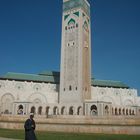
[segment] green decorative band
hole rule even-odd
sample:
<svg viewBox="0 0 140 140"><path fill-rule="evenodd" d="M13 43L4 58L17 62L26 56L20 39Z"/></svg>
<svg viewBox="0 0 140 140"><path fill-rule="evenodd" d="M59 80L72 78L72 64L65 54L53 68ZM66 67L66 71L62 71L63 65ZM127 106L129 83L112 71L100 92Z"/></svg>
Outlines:
<svg viewBox="0 0 140 140"><path fill-rule="evenodd" d="M90 16L90 8L86 1L84 0L69 0L71 1L67 1L63 3L63 12L68 11L75 8L82 8L87 15Z"/></svg>
<svg viewBox="0 0 140 140"><path fill-rule="evenodd" d="M71 18L68 23L69 26L70 23L74 23L75 25L75 20Z"/></svg>
<svg viewBox="0 0 140 140"><path fill-rule="evenodd" d="M78 12L72 13L78 16L79 18L79 10Z"/></svg>
<svg viewBox="0 0 140 140"><path fill-rule="evenodd" d="M64 20L66 20L69 16L69 14L64 16Z"/></svg>

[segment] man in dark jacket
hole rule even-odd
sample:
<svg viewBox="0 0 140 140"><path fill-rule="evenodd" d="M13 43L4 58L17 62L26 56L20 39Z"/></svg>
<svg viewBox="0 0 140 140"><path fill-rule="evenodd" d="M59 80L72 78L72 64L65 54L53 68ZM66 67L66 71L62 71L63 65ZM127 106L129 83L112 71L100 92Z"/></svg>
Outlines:
<svg viewBox="0 0 140 140"><path fill-rule="evenodd" d="M36 127L35 122L33 119L34 118L34 114L32 113L30 113L30 118L26 120L24 125L25 131L25 140L37 140L35 134L34 130L35 130Z"/></svg>

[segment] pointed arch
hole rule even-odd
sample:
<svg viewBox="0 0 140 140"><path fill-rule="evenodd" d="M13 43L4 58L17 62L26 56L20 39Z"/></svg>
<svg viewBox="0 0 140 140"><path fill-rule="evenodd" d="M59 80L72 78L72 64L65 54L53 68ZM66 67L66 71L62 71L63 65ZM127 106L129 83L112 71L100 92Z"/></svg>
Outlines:
<svg viewBox="0 0 140 140"><path fill-rule="evenodd" d="M47 103L47 99L46 96L41 93L34 93L32 94L31 94L28 98L30 102L38 103L42 103L43 104Z"/></svg>
<svg viewBox="0 0 140 140"><path fill-rule="evenodd" d="M74 113L74 107L72 105L69 109L69 115L73 115Z"/></svg>
<svg viewBox="0 0 140 140"><path fill-rule="evenodd" d="M68 26L71 24L75 24L75 21L72 17L68 22Z"/></svg>
<svg viewBox="0 0 140 140"><path fill-rule="evenodd" d="M77 109L77 115L82 115L82 106L79 106Z"/></svg>
<svg viewBox="0 0 140 140"><path fill-rule="evenodd" d="M119 115L123 114L122 113L121 108L119 108Z"/></svg>
<svg viewBox="0 0 140 140"><path fill-rule="evenodd" d="M108 115L109 113L109 106L107 104L105 107L105 115Z"/></svg>
<svg viewBox="0 0 140 140"><path fill-rule="evenodd" d="M124 101L124 105L127 106L133 106L134 104L132 100L131 99L127 99Z"/></svg>
<svg viewBox="0 0 140 140"><path fill-rule="evenodd" d="M14 96L10 93L8 93L4 94L1 98L1 112L5 114L12 114L14 100L15 100Z"/></svg>
<svg viewBox="0 0 140 140"><path fill-rule="evenodd" d="M24 108L22 104L21 103L18 107L17 114L19 115L23 114L23 108Z"/></svg>
<svg viewBox="0 0 140 140"><path fill-rule="evenodd" d="M122 109L122 114L125 115L125 108Z"/></svg>
<svg viewBox="0 0 140 140"><path fill-rule="evenodd" d="M90 108L91 114L93 116L98 115L98 109L96 105L92 105Z"/></svg>
<svg viewBox="0 0 140 140"><path fill-rule="evenodd" d="M126 109L126 115L130 115L128 113L128 109Z"/></svg>
<svg viewBox="0 0 140 140"><path fill-rule="evenodd" d="M53 109L53 115L58 115L58 107L56 105Z"/></svg>
<svg viewBox="0 0 140 140"><path fill-rule="evenodd" d="M65 22L68 26L68 22L72 19L76 21L75 22L77 21L79 17L75 14L73 13L71 13L71 14L65 17ZM78 14L78 13L77 12L77 14Z"/></svg>
<svg viewBox="0 0 140 140"><path fill-rule="evenodd" d="M64 105L61 109L61 115L65 115L66 113L66 107Z"/></svg>
<svg viewBox="0 0 140 140"><path fill-rule="evenodd" d="M118 115L118 110L119 109L115 108L115 115Z"/></svg>
<svg viewBox="0 0 140 140"><path fill-rule="evenodd" d="M50 106L47 106L46 108L46 112L45 113L48 118L50 111Z"/></svg>
<svg viewBox="0 0 140 140"><path fill-rule="evenodd" d="M38 111L38 115L42 115L42 106L39 106Z"/></svg>
<svg viewBox="0 0 140 140"><path fill-rule="evenodd" d="M36 114L36 108L33 106L32 105L30 112L31 113L32 113Z"/></svg>
<svg viewBox="0 0 140 140"><path fill-rule="evenodd" d="M115 105L116 104L113 98L109 96L103 96L100 100L100 101L109 102Z"/></svg>

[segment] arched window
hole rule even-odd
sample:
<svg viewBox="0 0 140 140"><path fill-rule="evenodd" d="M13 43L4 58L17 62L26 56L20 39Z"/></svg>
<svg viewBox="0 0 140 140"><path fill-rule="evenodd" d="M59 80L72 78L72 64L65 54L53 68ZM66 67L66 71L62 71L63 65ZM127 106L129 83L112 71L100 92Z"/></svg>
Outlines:
<svg viewBox="0 0 140 140"><path fill-rule="evenodd" d="M112 107L112 115L114 115L114 109Z"/></svg>
<svg viewBox="0 0 140 140"><path fill-rule="evenodd" d="M14 98L12 94L8 93L4 94L1 98L1 112L3 112L5 114L12 114L13 110L13 103L15 99Z"/></svg>
<svg viewBox="0 0 140 140"><path fill-rule="evenodd" d="M23 105L19 105L18 107L17 114L21 115L22 113L23 115Z"/></svg>
<svg viewBox="0 0 140 140"><path fill-rule="evenodd" d="M117 108L115 108L115 115L118 115Z"/></svg>
<svg viewBox="0 0 140 140"><path fill-rule="evenodd" d="M58 107L55 106L53 109L53 115L58 115Z"/></svg>
<svg viewBox="0 0 140 140"><path fill-rule="evenodd" d="M92 105L90 109L91 111L91 115L98 115L98 110L96 105Z"/></svg>
<svg viewBox="0 0 140 140"><path fill-rule="evenodd" d="M23 105L19 105L18 108L19 109L23 109Z"/></svg>
<svg viewBox="0 0 140 140"><path fill-rule="evenodd" d="M125 111L124 107L122 111L123 115L125 115Z"/></svg>
<svg viewBox="0 0 140 140"><path fill-rule="evenodd" d="M135 111L133 109L132 111L132 115L135 115Z"/></svg>
<svg viewBox="0 0 140 140"><path fill-rule="evenodd" d="M61 115L65 115L66 111L65 113L65 107L62 107L61 110Z"/></svg>
<svg viewBox="0 0 140 140"><path fill-rule="evenodd" d="M131 109L129 109L129 115L131 115Z"/></svg>
<svg viewBox="0 0 140 140"><path fill-rule="evenodd" d="M108 115L109 113L109 108L107 104L105 107L105 114Z"/></svg>
<svg viewBox="0 0 140 140"><path fill-rule="evenodd" d="M69 115L73 115L74 113L74 109L75 108L71 107L69 109Z"/></svg>
<svg viewBox="0 0 140 140"><path fill-rule="evenodd" d="M46 115L48 118L50 107L46 107Z"/></svg>
<svg viewBox="0 0 140 140"><path fill-rule="evenodd" d="M128 115L128 109L126 109L126 115Z"/></svg>
<svg viewBox="0 0 140 140"><path fill-rule="evenodd" d="M38 109L38 114L41 115L42 113L42 109L41 105Z"/></svg>
<svg viewBox="0 0 140 140"><path fill-rule="evenodd" d="M119 115L121 115L121 108L119 108Z"/></svg>
<svg viewBox="0 0 140 140"><path fill-rule="evenodd" d="M77 115L81 115L82 113L82 107L80 107L82 106L78 107L77 111Z"/></svg>
<svg viewBox="0 0 140 140"><path fill-rule="evenodd" d="M70 92L72 90L72 86L70 84L69 88Z"/></svg>
<svg viewBox="0 0 140 140"><path fill-rule="evenodd" d="M31 110L30 112L35 114L36 112L36 110L34 106L33 107L32 105Z"/></svg>

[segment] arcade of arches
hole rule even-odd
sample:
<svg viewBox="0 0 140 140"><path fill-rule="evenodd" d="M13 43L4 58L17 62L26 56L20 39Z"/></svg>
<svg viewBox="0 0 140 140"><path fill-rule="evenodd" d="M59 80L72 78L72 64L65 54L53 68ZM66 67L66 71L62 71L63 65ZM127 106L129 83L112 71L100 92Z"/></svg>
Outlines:
<svg viewBox="0 0 140 140"><path fill-rule="evenodd" d="M132 115L136 115L140 114L140 108L138 109L135 107L131 106L119 107L121 106L116 107L111 104L112 103L106 102L101 102L87 103L87 108L85 104L84 108L82 105L76 106L75 105L71 106L65 105L61 106L55 105L48 105L44 106L44 104L41 105L39 101L39 103L37 102L29 103L31 102L14 102L14 97L10 94L8 93L3 96L2 97L1 104L2 102L1 106L0 111L1 109L1 114L6 114L25 115L30 113L31 112L37 115L44 115L48 116L57 115L78 115L83 116L81 115L99 116L104 116L108 115L113 116L118 116L122 115L125 116ZM88 113L82 111L86 108L87 111L88 109Z"/></svg>
<svg viewBox="0 0 140 140"><path fill-rule="evenodd" d="M62 106L63 107L53 106L54 107L50 106L45 106L47 107L42 106L38 106L32 105L34 106L29 107L29 111L27 112L25 112L25 106L21 104L19 105L18 105L16 113L18 115L22 115L30 113L30 112L35 114L38 115L45 115L49 117L49 116L56 115L83 115L83 107L81 106L76 107L72 106L68 107ZM115 116L126 115L136 115L136 111L135 108L129 107L131 108L127 107L123 108L111 107L111 109L109 105L105 105L103 111L103 115L112 115L110 116L115 115ZM94 104L90 106L90 116L100 116L99 110L100 110L96 104ZM5 114L9 114L10 110L7 109L3 112L1 113ZM140 110L139 111L140 113Z"/></svg>

